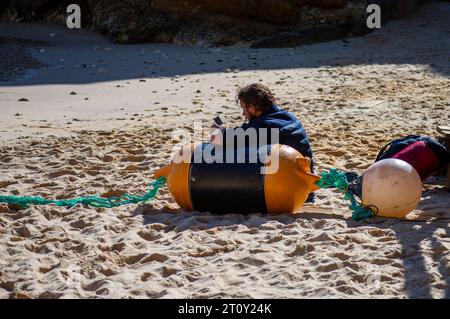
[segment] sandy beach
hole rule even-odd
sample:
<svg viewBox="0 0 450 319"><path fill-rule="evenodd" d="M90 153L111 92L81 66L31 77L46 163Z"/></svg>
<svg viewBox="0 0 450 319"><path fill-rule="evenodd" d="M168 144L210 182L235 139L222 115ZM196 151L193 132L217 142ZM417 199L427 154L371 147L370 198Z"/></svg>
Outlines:
<svg viewBox="0 0 450 319"><path fill-rule="evenodd" d="M207 126L218 113L228 127L243 123L240 107L235 103L236 88L259 81L272 89L282 107L294 113L301 120L309 135L318 172L336 168L362 172L372 164L379 150L392 139L409 134L436 136L436 126L450 124L450 3L436 2L423 6L416 15L392 22L367 36L284 49L251 49L237 46L214 48L181 47L165 44L117 45L88 30L69 30L61 26L38 24L0 24L0 81L0 195L41 196L58 199L90 195L117 196L126 193L143 194L152 180L152 172L170 162L175 146L189 142L196 122ZM425 181L420 206L403 220L376 217L362 222L352 221L348 204L336 190L318 190L315 205L306 205L296 214L273 215L253 214L246 216L235 214L221 215L181 211L165 186L153 202L108 209L102 208L38 206L20 210L0 204L0 298L450 298L450 193L444 189L445 176L433 176Z"/></svg>

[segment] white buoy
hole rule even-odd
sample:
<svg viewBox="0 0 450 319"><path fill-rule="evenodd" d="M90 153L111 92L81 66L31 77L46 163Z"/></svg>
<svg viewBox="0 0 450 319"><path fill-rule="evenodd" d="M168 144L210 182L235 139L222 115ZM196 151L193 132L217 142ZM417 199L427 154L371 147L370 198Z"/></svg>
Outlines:
<svg viewBox="0 0 450 319"><path fill-rule="evenodd" d="M374 209L378 216L402 218L416 208L421 198L422 184L420 177L416 170L408 163L399 159L389 158L377 162L373 164L364 172L362 180L362 202L364 206L370 206Z"/></svg>

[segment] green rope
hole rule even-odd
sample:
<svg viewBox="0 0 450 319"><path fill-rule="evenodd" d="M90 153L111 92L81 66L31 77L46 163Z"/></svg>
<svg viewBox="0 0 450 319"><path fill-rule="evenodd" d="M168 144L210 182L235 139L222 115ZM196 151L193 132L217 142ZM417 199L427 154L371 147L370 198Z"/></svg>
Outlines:
<svg viewBox="0 0 450 319"><path fill-rule="evenodd" d="M59 206L71 207L78 204L82 204L86 206L110 208L128 204L144 203L154 198L161 187L165 185L166 179L165 177L161 177L150 183L151 189L142 196L135 196L127 193L117 197L104 198L97 195L95 196L83 197L60 200L52 200L39 197L17 196L0 196L0 203L14 204L26 209L31 205L45 205L52 204Z"/></svg>
<svg viewBox="0 0 450 319"><path fill-rule="evenodd" d="M110 208L130 204L144 203L154 198L161 187L165 185L166 177L161 177L151 183L151 189L142 196L135 196L127 193L118 197L114 197L104 198L97 195L93 196L59 200L51 200L40 197L18 196L0 196L0 203L2 203L18 205L23 208L27 208L31 205L44 205L53 204L57 206L73 207L78 204L82 204L86 206ZM343 200L350 200L351 203L350 208L352 211L352 218L357 221L374 216L374 212L368 207L365 207L357 202L353 193L348 186L349 184L344 172L336 169L332 169L328 172L320 173L321 179L315 184L322 188L335 188L345 195Z"/></svg>
<svg viewBox="0 0 450 319"><path fill-rule="evenodd" d="M340 192L344 194L343 200L349 200L351 204L349 207L352 211L352 219L356 221L372 217L376 214L374 212L370 207L366 207L356 201L354 193L348 188L349 184L345 174L342 170L332 169L328 172L320 173L321 179L315 183L319 188L336 188Z"/></svg>
<svg viewBox="0 0 450 319"><path fill-rule="evenodd" d="M321 178L320 180L316 182L316 185L322 188L334 188L338 189L341 193L346 193L346 192L348 188L348 182L344 172L340 170L335 169L331 169L330 171L326 173L325 172L318 174L322 177Z"/></svg>

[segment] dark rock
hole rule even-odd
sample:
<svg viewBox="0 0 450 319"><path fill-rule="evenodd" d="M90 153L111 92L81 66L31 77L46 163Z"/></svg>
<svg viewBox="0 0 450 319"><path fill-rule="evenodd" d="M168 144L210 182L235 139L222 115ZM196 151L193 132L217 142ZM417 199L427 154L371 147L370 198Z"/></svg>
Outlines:
<svg viewBox="0 0 450 319"><path fill-rule="evenodd" d="M266 37L251 44L249 48L276 48L289 47L293 47L297 46L301 44L301 37L299 33L291 32L281 32L283 33L276 34L272 36Z"/></svg>
<svg viewBox="0 0 450 319"><path fill-rule="evenodd" d="M318 25L316 26L307 27L299 29L295 32L285 32L264 38L251 44L250 48L273 48L292 47L319 42L335 40L344 37L347 33L347 29L341 26L325 25Z"/></svg>
<svg viewBox="0 0 450 319"><path fill-rule="evenodd" d="M306 2L311 5L316 6L322 8L339 8L344 6L346 2L346 0L307 0ZM304 2L306 1L301 1Z"/></svg>
<svg viewBox="0 0 450 319"><path fill-rule="evenodd" d="M381 5L383 22L414 13L418 5L427 0L112 0L108 1L100 0L60 0L0 0L0 20L17 22L28 21L39 21L65 24L67 4L76 3L81 7L82 27L92 29L101 33L108 39L117 43L168 42L182 45L213 46L232 45L238 43L253 43L252 47L275 47L292 46L371 32L365 25L367 4L373 3ZM319 34L322 32L330 32L330 34Z"/></svg>
<svg viewBox="0 0 450 319"><path fill-rule="evenodd" d="M305 5L309 5L318 7L323 8L338 8L342 7L346 4L346 0L294 0L295 4L300 7Z"/></svg>
<svg viewBox="0 0 450 319"><path fill-rule="evenodd" d="M298 20L298 16L294 2L289 0L173 0L169 1L165 0L153 1L153 7L161 11L179 15L182 14L194 15L199 14L215 14L224 15L237 18L248 19L272 24L285 25L295 24Z"/></svg>
<svg viewBox="0 0 450 319"><path fill-rule="evenodd" d="M397 19L405 17L414 14L417 10L420 4L427 1L419 0L367 0L367 5L372 4L379 4L381 11L382 22L385 23L392 19Z"/></svg>

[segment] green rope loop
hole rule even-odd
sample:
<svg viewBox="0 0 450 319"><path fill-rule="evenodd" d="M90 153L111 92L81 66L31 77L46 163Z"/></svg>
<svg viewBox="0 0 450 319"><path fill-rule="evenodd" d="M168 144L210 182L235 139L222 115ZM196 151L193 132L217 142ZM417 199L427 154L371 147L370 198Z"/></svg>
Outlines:
<svg viewBox="0 0 450 319"><path fill-rule="evenodd" d="M151 189L142 196L135 196L127 193L117 197L113 197L105 198L98 195L86 197L72 198L73 199L56 200L46 199L41 197L21 196L0 196L0 203L14 204L26 209L31 205L44 205L53 204L57 206L73 207L78 204L82 204L86 206L110 208L130 204L144 203L149 201L154 198L161 187L165 185L166 179L165 177L161 177L150 183Z"/></svg>
<svg viewBox="0 0 450 319"><path fill-rule="evenodd" d="M330 169L329 172L320 173L321 179L315 183L318 187L323 188L336 188L340 192L344 194L343 200L349 200L351 204L349 207L352 212L352 219L356 221L373 217L375 213L370 207L366 207L356 201L354 193L349 188L349 184L344 171L336 169Z"/></svg>

